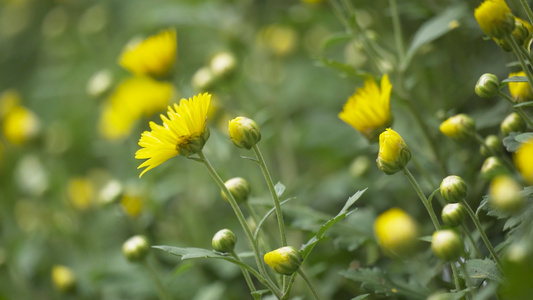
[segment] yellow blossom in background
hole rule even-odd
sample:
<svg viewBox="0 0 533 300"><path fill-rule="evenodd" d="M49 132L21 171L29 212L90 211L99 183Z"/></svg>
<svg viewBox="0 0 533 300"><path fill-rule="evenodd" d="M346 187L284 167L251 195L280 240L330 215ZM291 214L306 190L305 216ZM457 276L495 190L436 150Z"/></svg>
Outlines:
<svg viewBox="0 0 533 300"><path fill-rule="evenodd" d="M366 79L363 88L358 88L352 96L347 101L338 116L342 120L353 127L364 135L369 140L374 141L381 132L387 127L391 125L392 119L390 111L390 97L392 86L389 80L388 75L384 75L381 80L381 89L377 84L373 78Z"/></svg>
<svg viewBox="0 0 533 300"><path fill-rule="evenodd" d="M143 202L142 198L138 195L132 194L126 194L120 199L120 204L124 212L128 215L132 217L137 217L142 211L143 206Z"/></svg>
<svg viewBox="0 0 533 300"><path fill-rule="evenodd" d="M482 4L475 9L475 17L479 25L485 34L491 37L500 38L504 38L512 32L515 26L514 16L504 0L485 0Z"/></svg>
<svg viewBox="0 0 533 300"><path fill-rule="evenodd" d="M2 121L2 130L6 140L15 145L20 145L36 136L40 130L40 122L37 116L31 110L19 105L15 105L6 113Z"/></svg>
<svg viewBox="0 0 533 300"><path fill-rule="evenodd" d="M406 255L414 248L416 240L418 236L417 224L409 215L399 208L392 208L381 214L377 218L374 223L374 234L377 241L380 246L388 255L399 256Z"/></svg>
<svg viewBox="0 0 533 300"><path fill-rule="evenodd" d="M514 161L515 165L518 170L529 184L533 184L533 138L531 138L522 144L514 155Z"/></svg>
<svg viewBox="0 0 533 300"><path fill-rule="evenodd" d="M181 99L180 103L168 108L167 116L161 115L163 126L159 125L153 122L150 122L151 131L146 131L142 133L139 144L142 148L137 151L135 155L135 159L149 159L142 163L138 168L147 167L141 172L140 177L148 171L163 163L165 161L177 155L189 156L198 153L203 147L209 135L209 131L206 126L207 124L207 115L211 99L211 94L203 93L188 99Z"/></svg>
<svg viewBox="0 0 533 300"><path fill-rule="evenodd" d="M403 169L411 159L411 152L407 145L400 135L395 131L389 128L379 135L379 150L378 157L376 161L380 170L389 175L393 174Z"/></svg>
<svg viewBox="0 0 533 300"><path fill-rule="evenodd" d="M133 77L121 83L103 106L101 116L99 122L99 131L102 136L109 140L121 139L128 136L136 123L142 116L150 116L159 111L164 110L174 95L174 90L171 84L167 82L160 82L147 77Z"/></svg>
<svg viewBox="0 0 533 300"><path fill-rule="evenodd" d="M509 82L508 84L510 93L512 98L516 100L514 101L520 102L524 102L533 100L533 93L531 87L528 82ZM521 72L511 73L509 74L509 78L512 77L517 76L521 76L525 77L526 75L524 71L519 71Z"/></svg>
<svg viewBox="0 0 533 300"><path fill-rule="evenodd" d="M52 281L56 289L64 293L73 293L76 288L76 277L71 269L65 266L59 265L54 265L51 272Z"/></svg>
<svg viewBox="0 0 533 300"><path fill-rule="evenodd" d="M460 140L468 138L472 136L475 132L475 123L472 118L465 114L460 114L453 116L442 122L439 128L441 132L448 137L453 139Z"/></svg>
<svg viewBox="0 0 533 300"><path fill-rule="evenodd" d="M268 49L275 54L279 56L284 56L290 54L296 48L298 37L297 32L292 28L287 26L276 24L275 24L265 27L259 32L258 39L258 44Z"/></svg>
<svg viewBox="0 0 533 300"><path fill-rule="evenodd" d="M149 37L142 41L133 42L127 45L123 51L119 59L119 64L126 69L137 75L162 76L167 74L175 62L177 53L177 35L175 29L169 29Z"/></svg>
<svg viewBox="0 0 533 300"><path fill-rule="evenodd" d="M69 199L71 203L76 209L81 210L86 210L92 205L94 197L94 188L93 184L90 179L81 177L77 177L69 180L67 184L67 191Z"/></svg>
<svg viewBox="0 0 533 300"><path fill-rule="evenodd" d="M5 91L0 95L0 118L3 118L13 107L18 106L21 102L21 98L20 94L17 90L11 89L9 89Z"/></svg>

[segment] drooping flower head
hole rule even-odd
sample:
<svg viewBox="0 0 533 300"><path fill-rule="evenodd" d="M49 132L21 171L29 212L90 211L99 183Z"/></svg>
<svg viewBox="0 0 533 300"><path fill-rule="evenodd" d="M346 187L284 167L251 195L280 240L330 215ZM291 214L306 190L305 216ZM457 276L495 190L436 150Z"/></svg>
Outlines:
<svg viewBox="0 0 533 300"><path fill-rule="evenodd" d="M389 175L393 174L403 169L411 159L411 153L406 143L398 133L388 127L379 137L379 150L378 157L376 161L379 169Z"/></svg>
<svg viewBox="0 0 533 300"><path fill-rule="evenodd" d="M153 122L150 122L151 131L146 131L142 133L139 144L142 148L135 153L135 159L149 159L142 163L138 168L147 167L141 172L140 177L148 171L158 166L168 159L178 155L189 156L198 153L203 147L209 136L209 131L206 126L207 114L211 99L211 94L203 93L188 99L181 99L180 103L168 108L167 116L160 115L164 125L159 125Z"/></svg>
<svg viewBox="0 0 533 300"><path fill-rule="evenodd" d="M533 138L531 138L521 145L516 153L515 152L514 159L515 165L524 178L528 183L533 184Z"/></svg>
<svg viewBox="0 0 533 300"><path fill-rule="evenodd" d="M126 69L137 75L144 75L160 77L166 75L173 65L176 59L177 45L177 35L175 29L169 29L149 37L145 40L133 42L127 45L123 51L119 59L119 64Z"/></svg>
<svg viewBox="0 0 533 300"><path fill-rule="evenodd" d="M373 78L366 79L363 88L358 88L352 96L347 101L338 116L342 120L353 127L371 141L375 141L378 135L387 127L391 125L392 121L392 117L390 111L390 95L392 88L389 80L388 75L383 75L381 82L381 89L377 84Z"/></svg>
<svg viewBox="0 0 533 300"><path fill-rule="evenodd" d="M509 82L509 85L508 83L510 93L513 99L518 102L524 102L533 100L533 92L529 83L527 82ZM521 72L511 73L509 74L509 78L512 77L517 76L521 76L525 77L526 75L524 71L519 71Z"/></svg>
<svg viewBox="0 0 533 300"><path fill-rule="evenodd" d="M515 26L514 16L504 0L485 0L481 5L476 8L474 15L479 25L485 34L491 37L500 38L504 38L508 35L511 34Z"/></svg>

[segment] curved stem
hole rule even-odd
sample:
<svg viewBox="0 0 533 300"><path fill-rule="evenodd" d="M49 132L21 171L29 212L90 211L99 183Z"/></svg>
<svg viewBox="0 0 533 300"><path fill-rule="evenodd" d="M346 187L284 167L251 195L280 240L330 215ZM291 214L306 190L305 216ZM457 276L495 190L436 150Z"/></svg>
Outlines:
<svg viewBox="0 0 533 300"><path fill-rule="evenodd" d="M479 220L469 205L464 199L462 203L466 210L469 215L470 216L479 232L482 239L496 263L500 271L502 271L502 263L495 250L491 244L484 230L483 229Z"/></svg>
<svg viewBox="0 0 533 300"><path fill-rule="evenodd" d="M297 272L303 278L307 285L310 291L312 292L314 299L319 300L320 300L320 298L317 293L313 286L313 285L309 279L300 267Z"/></svg>
<svg viewBox="0 0 533 300"><path fill-rule="evenodd" d="M241 267L242 272L246 282L249 288L252 293L256 291L255 285L254 284L251 278L249 273L245 268ZM231 254L236 260L241 261L237 254L236 255L235 251L231 251ZM254 294L254 299L259 300L261 296Z"/></svg>
<svg viewBox="0 0 533 300"><path fill-rule="evenodd" d="M164 300L169 299L161 282L155 271L147 261L148 260L143 260L142 264L148 271L148 272L152 278L152 279L156 285L156 289L160 299Z"/></svg>
<svg viewBox="0 0 533 300"><path fill-rule="evenodd" d="M404 174L408 177L413 187L424 205L429 215L436 230L440 230L440 225L435 213L432 208L432 205L425 196L420 187L418 183L409 170L405 167L403 170Z"/></svg>
<svg viewBox="0 0 533 300"><path fill-rule="evenodd" d="M472 236L467 227L466 227L464 223L461 223L461 227L463 230L463 231L472 245L473 248L476 254L476 257L481 259L482 257L481 251L475 242Z"/></svg>
<svg viewBox="0 0 533 300"><path fill-rule="evenodd" d="M511 98L511 97L504 93L500 91L498 91L498 95L503 98L511 104L523 120L532 128L533 128L533 122L524 112L522 108L523 107L514 107L515 103L514 99Z"/></svg>
<svg viewBox="0 0 533 300"><path fill-rule="evenodd" d="M264 265L261 260L261 255L258 246L257 241L253 237L253 235L246 221L244 216L232 194L231 194L218 174L209 161L205 156L201 150L198 155L219 187L228 197L229 202L252 247L256 263L259 269L260 273L269 284L274 288L275 285L271 280L266 271ZM279 299L279 290L271 290Z"/></svg>

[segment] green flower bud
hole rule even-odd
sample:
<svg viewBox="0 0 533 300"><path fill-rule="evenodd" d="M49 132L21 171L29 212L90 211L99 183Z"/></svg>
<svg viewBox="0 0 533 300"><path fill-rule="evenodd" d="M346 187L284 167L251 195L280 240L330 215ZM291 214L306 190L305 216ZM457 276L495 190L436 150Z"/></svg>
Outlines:
<svg viewBox="0 0 533 300"><path fill-rule="evenodd" d="M499 175L506 174L508 173L507 169L504 166L499 158L492 156L486 159L483 164L481 168L481 173L482 177L489 180Z"/></svg>
<svg viewBox="0 0 533 300"><path fill-rule="evenodd" d="M464 207L463 207L461 203L449 203L443 207L441 214L441 217L443 221L446 225L453 226L459 226L463 221L466 215L466 211Z"/></svg>
<svg viewBox="0 0 533 300"><path fill-rule="evenodd" d="M411 159L411 154L410 150L405 142L399 134L388 127L379 137L379 153L376 161L379 168L381 170L388 175L391 175L403 169Z"/></svg>
<svg viewBox="0 0 533 300"><path fill-rule="evenodd" d="M52 269L51 275L52 277L52 281L57 290L63 293L70 294L75 292L77 283L76 277L70 268L60 265L55 265Z"/></svg>
<svg viewBox="0 0 533 300"><path fill-rule="evenodd" d="M452 175L443 179L440 186L440 192L442 197L449 203L456 203L462 201L466 196L467 192L467 188L466 184L462 178L458 176Z"/></svg>
<svg viewBox="0 0 533 300"><path fill-rule="evenodd" d="M294 248L290 246L286 246L273 251L269 252L264 255L264 260L267 265L276 272L280 274L287 275L291 275L298 270L303 260L303 259L299 251Z"/></svg>
<svg viewBox="0 0 533 300"><path fill-rule="evenodd" d="M510 177L504 175L495 177L491 182L490 187L490 203L492 207L501 212L511 214L515 213L521 210L525 202L525 201L520 192L522 188L519 184Z"/></svg>
<svg viewBox="0 0 533 300"><path fill-rule="evenodd" d="M465 114L459 114L449 118L440 124L440 131L445 135L453 139L460 140L468 138L475 133L475 124L474 120Z"/></svg>
<svg viewBox="0 0 533 300"><path fill-rule="evenodd" d="M235 71L237 63L234 55L230 53L226 52L221 52L216 55L211 59L210 64L210 68L213 75L218 78L221 78L229 76Z"/></svg>
<svg viewBox="0 0 533 300"><path fill-rule="evenodd" d="M480 154L485 157L492 156L491 151L488 150L491 149L494 153L498 153L502 152L503 148L502 147L502 141L495 135L490 135L485 138L484 145L486 146L480 146Z"/></svg>
<svg viewBox="0 0 533 300"><path fill-rule="evenodd" d="M523 45L527 38L528 38L530 33L528 29L519 19L515 17L515 27L512 33L512 35L516 41L519 45Z"/></svg>
<svg viewBox="0 0 533 300"><path fill-rule="evenodd" d="M128 260L132 262L139 261L143 260L146 256L148 252L149 246L148 240L144 236L140 235L135 235L127 240L122 247L122 251L124 255Z"/></svg>
<svg viewBox="0 0 533 300"><path fill-rule="evenodd" d="M237 203L241 203L247 200L249 196L251 189L250 184L244 179L240 177L235 177L225 182L225 185ZM221 192L222 197L227 201L229 201L227 195L222 190Z"/></svg>
<svg viewBox="0 0 533 300"><path fill-rule="evenodd" d="M463 241L460 236L456 231L449 229L446 229L437 231L432 235L432 239L431 248L436 257L443 260L448 261L453 261L458 260L462 253L463 253L464 247Z"/></svg>
<svg viewBox="0 0 533 300"><path fill-rule="evenodd" d="M232 252L234 249L237 241L237 237L236 236L231 230L227 229L222 229L215 234L212 240L212 246L215 251L226 253Z"/></svg>
<svg viewBox="0 0 533 300"><path fill-rule="evenodd" d="M494 38L493 39L499 47L503 50L507 52L511 52L512 50L512 48L508 41L506 39L502 39Z"/></svg>
<svg viewBox="0 0 533 300"><path fill-rule="evenodd" d="M508 136L511 132L524 132L526 129L526 125L525 121L521 118L519 114L515 112L514 112L510 114L503 120L503 121L500 126L501 131L504 136Z"/></svg>
<svg viewBox="0 0 533 300"><path fill-rule="evenodd" d="M258 126L254 120L244 117L237 117L229 122L229 134L231 139L236 146L241 148L250 149L261 140L261 134Z"/></svg>
<svg viewBox="0 0 533 300"><path fill-rule="evenodd" d="M484 98L490 98L494 96L498 93L499 89L499 84L500 84L499 80L496 75L488 73L484 73L479 79L476 84L475 88L475 92L479 97Z"/></svg>

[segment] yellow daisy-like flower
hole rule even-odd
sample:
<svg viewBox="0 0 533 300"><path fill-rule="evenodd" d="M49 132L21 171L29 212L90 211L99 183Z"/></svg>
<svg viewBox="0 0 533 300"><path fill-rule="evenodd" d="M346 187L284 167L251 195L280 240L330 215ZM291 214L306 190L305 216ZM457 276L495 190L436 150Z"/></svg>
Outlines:
<svg viewBox="0 0 533 300"><path fill-rule="evenodd" d="M514 16L504 0L485 0L480 6L476 8L474 15L479 25L485 34L489 36L501 39L511 34L515 26Z"/></svg>
<svg viewBox="0 0 533 300"><path fill-rule="evenodd" d="M391 125L392 119L390 111L390 95L392 88L389 80L388 75L384 75L381 80L381 88L378 87L374 79L370 78L365 81L363 88L358 88L354 94L348 99L338 116L342 120L353 127L371 141L375 141L378 135L387 127Z"/></svg>
<svg viewBox="0 0 533 300"><path fill-rule="evenodd" d="M533 184L533 137L521 145L517 152L515 153L514 157L514 161L515 165L519 171L528 183Z"/></svg>
<svg viewBox="0 0 533 300"><path fill-rule="evenodd" d="M149 159L142 163L138 168L147 167L141 172L140 177L148 171L158 166L168 159L178 155L189 156L200 152L209 136L209 131L206 125L207 115L212 95L208 93L203 93L188 99L181 99L180 103L168 108L167 116L161 115L163 126L159 125L153 122L150 122L151 131L146 131L142 133L139 144L142 148L135 153L135 159Z"/></svg>
<svg viewBox="0 0 533 300"><path fill-rule="evenodd" d="M137 75L162 76L168 73L176 60L177 44L177 35L175 29L170 29L168 30L162 31L156 35L151 36L144 40L139 42L134 42L127 45L123 51L119 59L119 63L121 66Z"/></svg>
<svg viewBox="0 0 533 300"><path fill-rule="evenodd" d="M533 100L533 93L531 87L528 82L509 82L509 85L508 83L510 93L513 99L518 102L524 102ZM521 72L511 73L510 72L509 77L520 76L521 76L525 77L526 75L524 71L519 71Z"/></svg>

